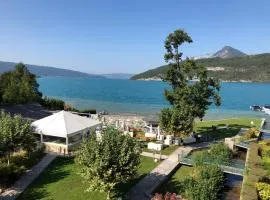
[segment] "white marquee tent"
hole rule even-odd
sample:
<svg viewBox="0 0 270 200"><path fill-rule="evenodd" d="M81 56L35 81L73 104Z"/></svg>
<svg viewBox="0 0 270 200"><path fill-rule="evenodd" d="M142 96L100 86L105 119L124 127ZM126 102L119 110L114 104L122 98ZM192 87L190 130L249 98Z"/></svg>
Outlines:
<svg viewBox="0 0 270 200"><path fill-rule="evenodd" d="M82 135L91 130L95 130L97 127L101 126L101 122L98 121L90 118L84 117L65 111L60 111L49 116L36 121L32 123L32 125L35 129L35 133L40 134L41 142L42 143L44 143L43 139L44 135L45 137L50 136L54 138L65 138L66 142L66 150L70 144L69 142L69 138L74 137L78 135L82 136Z"/></svg>

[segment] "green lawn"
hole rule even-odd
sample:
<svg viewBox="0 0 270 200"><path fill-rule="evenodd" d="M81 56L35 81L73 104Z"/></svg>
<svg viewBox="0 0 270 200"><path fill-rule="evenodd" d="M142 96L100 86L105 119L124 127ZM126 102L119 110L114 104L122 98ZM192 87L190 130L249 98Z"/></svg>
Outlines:
<svg viewBox="0 0 270 200"><path fill-rule="evenodd" d="M161 186L156 192L165 194L166 192L177 193L175 194L180 194L182 191L181 181L187 176L192 174L193 168L193 167L186 166L182 165L173 175L169 180L162 185Z"/></svg>
<svg viewBox="0 0 270 200"><path fill-rule="evenodd" d="M84 199L99 200L106 199L106 194L99 192L85 192L86 186L83 182L83 178L78 174L78 166L74 162L73 158L69 158L57 157L51 164L40 176L18 199L21 200L34 200L38 199L47 200L86 200ZM139 177L127 184L120 185L118 193L124 193L133 185L140 179L147 174L154 168L158 165L154 162L152 158L141 157L141 164L139 170Z"/></svg>
<svg viewBox="0 0 270 200"><path fill-rule="evenodd" d="M230 137L235 135L239 132L240 128L248 128L252 127L251 122L252 120L254 123L255 128L259 128L261 121L261 119L257 118L233 118L231 119L220 120L212 121L197 121L195 124L195 129L196 133L203 135L206 135L212 138L217 139L222 139L226 137ZM221 127L227 125L228 125L228 129L212 130L212 126L214 126Z"/></svg>

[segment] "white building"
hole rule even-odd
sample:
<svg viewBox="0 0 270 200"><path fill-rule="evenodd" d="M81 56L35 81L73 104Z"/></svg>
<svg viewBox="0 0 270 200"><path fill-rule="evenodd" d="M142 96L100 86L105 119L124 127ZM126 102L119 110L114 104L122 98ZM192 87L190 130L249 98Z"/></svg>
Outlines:
<svg viewBox="0 0 270 200"><path fill-rule="evenodd" d="M76 115L66 111L60 111L60 112L53 114L49 116L36 121L32 123L36 133L40 135L40 142L45 145L46 150L55 152L60 153L68 153L74 147L79 144L84 136L87 137L91 132L95 132L96 128L101 127L101 122L93 119Z"/></svg>

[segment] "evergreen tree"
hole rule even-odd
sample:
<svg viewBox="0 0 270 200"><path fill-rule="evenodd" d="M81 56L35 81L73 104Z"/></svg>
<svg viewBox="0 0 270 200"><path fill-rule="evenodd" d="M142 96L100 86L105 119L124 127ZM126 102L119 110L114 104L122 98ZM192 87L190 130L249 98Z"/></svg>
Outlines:
<svg viewBox="0 0 270 200"><path fill-rule="evenodd" d="M165 89L165 97L171 105L171 107L161 110L160 119L162 129L171 134L189 134L193 129L193 123L195 118L203 118L206 111L212 103L220 106L220 99L218 92L220 88L219 81L208 77L207 70L203 67L197 65L195 61L188 58L184 61L182 58L183 53L179 49L182 44L187 43L191 43L192 41L191 37L183 30L176 30L167 37L165 41L165 45L166 53L164 57L165 61L169 63L169 68L163 80L169 84L171 89ZM196 82L191 80L196 79Z"/></svg>

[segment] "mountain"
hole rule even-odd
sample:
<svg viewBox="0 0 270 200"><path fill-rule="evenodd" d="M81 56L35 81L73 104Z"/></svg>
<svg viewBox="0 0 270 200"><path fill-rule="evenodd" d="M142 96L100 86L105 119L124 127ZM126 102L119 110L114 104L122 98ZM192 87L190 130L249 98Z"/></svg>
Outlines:
<svg viewBox="0 0 270 200"><path fill-rule="evenodd" d="M113 73L109 74L102 74L102 76L103 76L110 79L129 79L135 74L123 73Z"/></svg>
<svg viewBox="0 0 270 200"><path fill-rule="evenodd" d="M214 53L212 57L226 58L230 58L239 57L247 56L248 55L236 49L229 46L226 46L224 47L220 50L215 53Z"/></svg>
<svg viewBox="0 0 270 200"><path fill-rule="evenodd" d="M74 77L81 77L100 78L105 78L104 76L100 75L95 75L81 72L73 70L64 69L53 67L41 66L25 64L31 73L35 74L40 77L49 76L55 76ZM0 74L7 71L13 70L15 66L17 63L12 62L8 62L0 61Z"/></svg>
<svg viewBox="0 0 270 200"><path fill-rule="evenodd" d="M215 57L211 58L200 59L196 60L196 64L203 66L208 69L209 76L218 78L224 81L241 81L264 82L270 82L270 53L264 53L266 54L249 55L240 57L226 58ZM129 79L136 80L150 80L157 79L155 80L161 79L168 70L168 65L163 65L165 66L158 67L133 76Z"/></svg>
<svg viewBox="0 0 270 200"><path fill-rule="evenodd" d="M195 60L201 59L212 58L218 57L219 58L228 58L241 57L246 56L248 55L242 52L241 51L229 46L226 46L224 47L216 52L217 53L211 54L209 53L204 55L193 57L191 58Z"/></svg>

